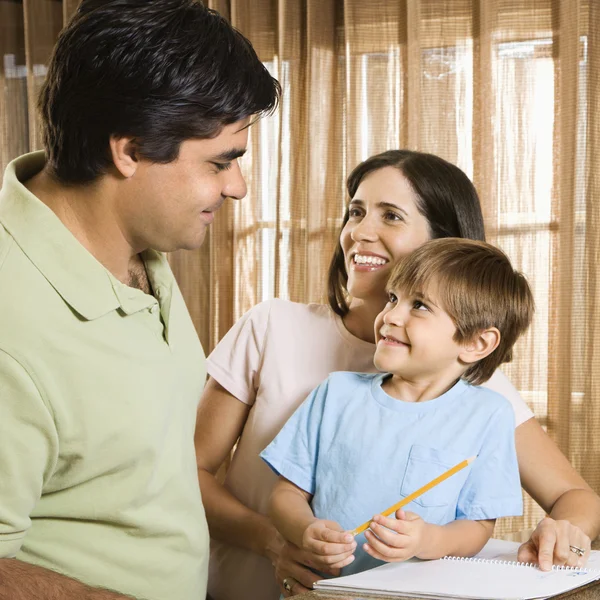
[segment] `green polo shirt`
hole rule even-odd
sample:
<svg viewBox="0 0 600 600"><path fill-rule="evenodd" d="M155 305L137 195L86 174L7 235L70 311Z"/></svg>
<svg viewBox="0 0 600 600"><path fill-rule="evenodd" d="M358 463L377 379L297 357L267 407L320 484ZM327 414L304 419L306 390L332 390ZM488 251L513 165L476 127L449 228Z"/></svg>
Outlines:
<svg viewBox="0 0 600 600"><path fill-rule="evenodd" d="M72 576L92 586L104 587L149 600L201 600L205 599L209 537L197 479L193 438L196 408L205 380L204 353L165 256L152 250L142 254L155 297L120 283L79 243L53 212L21 184L43 168L44 153L34 153L17 159L8 165L0 195L0 557L13 557Z"/></svg>

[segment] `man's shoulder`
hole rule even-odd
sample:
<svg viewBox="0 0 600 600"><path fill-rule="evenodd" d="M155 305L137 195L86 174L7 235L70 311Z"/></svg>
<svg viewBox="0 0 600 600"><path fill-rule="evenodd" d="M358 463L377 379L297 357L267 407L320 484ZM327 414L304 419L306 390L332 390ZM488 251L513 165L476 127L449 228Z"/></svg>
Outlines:
<svg viewBox="0 0 600 600"><path fill-rule="evenodd" d="M0 226L0 279L3 274L3 266L11 248L14 244L14 240L1 223Z"/></svg>
<svg viewBox="0 0 600 600"><path fill-rule="evenodd" d="M9 232L0 223L0 329L3 341L13 340L19 346L31 337L25 334L30 331L31 336L39 336L39 327L50 325L53 321L52 314L56 305L54 299L58 294L21 248Z"/></svg>
<svg viewBox="0 0 600 600"><path fill-rule="evenodd" d="M26 293L27 274L39 275L24 253L4 226L0 222L0 291L1 289L0 300L0 304L14 303L12 299Z"/></svg>

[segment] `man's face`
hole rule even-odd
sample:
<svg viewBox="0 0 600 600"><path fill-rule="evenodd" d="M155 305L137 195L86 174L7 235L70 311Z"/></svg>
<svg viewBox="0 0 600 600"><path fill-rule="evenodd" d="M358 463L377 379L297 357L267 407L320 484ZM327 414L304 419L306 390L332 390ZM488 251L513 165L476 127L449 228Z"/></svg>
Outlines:
<svg viewBox="0 0 600 600"><path fill-rule="evenodd" d="M214 214L227 198L241 199L246 195L247 189L237 159L246 152L249 118L224 127L218 136L211 139L189 139L181 144L178 158L171 163L157 164L142 158L133 176L127 179L123 196L118 205L118 216L123 233L132 247L137 251L149 248L166 252L181 249L197 249L204 240L207 226L213 221Z"/></svg>

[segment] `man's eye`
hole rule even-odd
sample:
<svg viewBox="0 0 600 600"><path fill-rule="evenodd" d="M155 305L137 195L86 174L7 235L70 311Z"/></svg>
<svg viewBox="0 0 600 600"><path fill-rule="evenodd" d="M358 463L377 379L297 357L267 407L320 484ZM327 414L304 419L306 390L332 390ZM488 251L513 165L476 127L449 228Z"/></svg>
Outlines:
<svg viewBox="0 0 600 600"><path fill-rule="evenodd" d="M212 163L219 172L222 171L229 170L232 166L231 162L223 163L214 162Z"/></svg>

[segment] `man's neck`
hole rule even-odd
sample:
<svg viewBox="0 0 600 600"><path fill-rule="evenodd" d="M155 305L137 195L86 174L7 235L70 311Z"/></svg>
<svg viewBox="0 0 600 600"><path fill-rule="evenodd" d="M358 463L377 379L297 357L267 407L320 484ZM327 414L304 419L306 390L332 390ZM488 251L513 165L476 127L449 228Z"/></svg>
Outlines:
<svg viewBox="0 0 600 600"><path fill-rule="evenodd" d="M45 169L24 183L25 187L52 210L64 225L87 250L120 281L129 285L131 278L130 272L134 264L142 262L137 251L132 248L119 225L114 200L116 196L114 186L106 176L93 183L85 185L66 186L56 181Z"/></svg>

